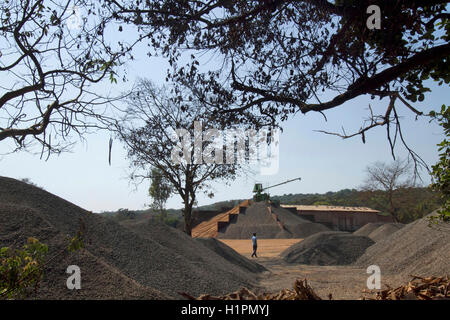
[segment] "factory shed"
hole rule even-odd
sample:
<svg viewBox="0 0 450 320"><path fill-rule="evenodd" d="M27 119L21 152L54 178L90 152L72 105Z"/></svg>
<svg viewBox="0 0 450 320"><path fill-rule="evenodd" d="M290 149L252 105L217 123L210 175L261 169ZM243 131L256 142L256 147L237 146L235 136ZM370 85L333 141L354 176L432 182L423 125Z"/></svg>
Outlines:
<svg viewBox="0 0 450 320"><path fill-rule="evenodd" d="M353 232L368 223L390 223L394 222L393 216L383 215L380 211L365 207L328 206L324 205L289 205L283 204L280 206L300 216L301 218L306 219L312 222L323 224L332 230Z"/></svg>

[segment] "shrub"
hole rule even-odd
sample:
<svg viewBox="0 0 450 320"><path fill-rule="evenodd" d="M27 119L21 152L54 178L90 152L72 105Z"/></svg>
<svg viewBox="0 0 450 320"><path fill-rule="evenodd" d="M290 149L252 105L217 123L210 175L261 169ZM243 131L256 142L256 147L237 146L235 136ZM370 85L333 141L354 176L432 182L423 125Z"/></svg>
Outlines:
<svg viewBox="0 0 450 320"><path fill-rule="evenodd" d="M14 249L7 247L0 248L0 297L8 299L19 298L25 298L36 292L38 288L43 275L43 264L48 251L48 246L41 243L35 238L29 238L27 242L22 249Z"/></svg>

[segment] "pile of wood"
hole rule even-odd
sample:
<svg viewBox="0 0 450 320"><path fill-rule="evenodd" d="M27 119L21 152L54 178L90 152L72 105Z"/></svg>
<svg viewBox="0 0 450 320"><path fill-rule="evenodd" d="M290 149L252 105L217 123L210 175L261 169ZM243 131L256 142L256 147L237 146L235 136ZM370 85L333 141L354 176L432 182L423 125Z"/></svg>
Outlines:
<svg viewBox="0 0 450 320"><path fill-rule="evenodd" d="M427 277L425 278L417 276L413 276L412 280L407 284L394 289L387 286L388 289L378 292L375 298L370 298L377 300L427 300L450 299L450 283L449 276L443 277ZM369 299L365 297L364 299Z"/></svg>
<svg viewBox="0 0 450 320"><path fill-rule="evenodd" d="M284 289L277 293L270 294L266 293L258 295L246 288L243 288L235 292L222 296L213 296L206 294L201 296L197 298L191 296L185 293L179 293L184 297L191 300L322 300L313 290L307 283L307 279L301 280L297 279L294 284L292 289ZM331 300L331 294L330 297Z"/></svg>

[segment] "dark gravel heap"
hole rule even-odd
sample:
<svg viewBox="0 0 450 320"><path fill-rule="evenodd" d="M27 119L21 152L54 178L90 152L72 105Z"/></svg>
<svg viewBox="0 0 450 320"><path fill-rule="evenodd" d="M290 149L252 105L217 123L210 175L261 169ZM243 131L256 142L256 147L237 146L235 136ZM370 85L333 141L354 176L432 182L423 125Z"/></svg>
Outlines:
<svg viewBox="0 0 450 320"><path fill-rule="evenodd" d="M323 231L330 230L322 224L314 223L304 219L284 208L271 206L272 212L277 215L279 220L284 227L283 229L268 210L269 205L264 202L256 202L247 208L245 212L238 215L236 221L229 224L224 232L219 232L218 238L227 239L250 239L253 233L257 233L258 238L263 239L288 238L304 238L312 234Z"/></svg>
<svg viewBox="0 0 450 320"><path fill-rule="evenodd" d="M357 236L350 233L334 231L321 232L308 237L302 241L291 246L280 254L283 260L290 263L313 265L348 265L354 262L363 254L366 249L374 243L372 240L364 236Z"/></svg>
<svg viewBox="0 0 450 320"><path fill-rule="evenodd" d="M71 253L67 253L68 236L58 230L36 210L25 206L11 204L0 201L0 247L7 246L18 248L23 246L29 237L33 236L49 246L48 258L52 260L44 270L44 276L37 295L31 298L46 299L168 299L168 296L154 289L143 286L97 256L93 255L88 248ZM76 265L80 267L82 273L81 290L67 290L66 281L69 275L65 273L68 265ZM0 177L0 186L3 183Z"/></svg>
<svg viewBox="0 0 450 320"><path fill-rule="evenodd" d="M22 246L28 236L33 236L50 246L49 257L58 254L67 246L67 239L74 236L79 229L81 224L85 225L86 248L75 254L68 254L58 259L47 274L38 296L51 299L70 298L145 298L149 299L162 298L180 298L177 292L184 291L193 295L199 295L205 292L218 295L236 290L243 286L250 287L257 276L231 263L184 234L172 229L159 229L155 227L144 235L101 216L87 211L41 189L10 178L0 177L0 246ZM82 288L77 295L66 288L66 280L68 276L65 271L69 264L77 264L82 270Z"/></svg>
<svg viewBox="0 0 450 320"><path fill-rule="evenodd" d="M376 242L380 241L385 239L393 233L404 227L404 224L400 223L387 223L382 225L370 233L368 236L370 238Z"/></svg>
<svg viewBox="0 0 450 320"><path fill-rule="evenodd" d="M195 240L199 242L222 257L228 261L242 268L246 269L251 272L256 273L267 271L267 269L261 265L257 263L246 258L222 242L214 238L196 238Z"/></svg>
<svg viewBox="0 0 450 320"><path fill-rule="evenodd" d="M176 253L185 256L185 258L195 265L201 262L207 265L213 266L215 271L225 274L232 274L246 282L254 280L253 276L249 276L248 272L257 273L267 271L264 267L244 257L228 246L221 242L213 238L204 239L200 238L192 239L183 232L159 222L149 219L145 221L136 221L128 220L120 223L144 238L153 240Z"/></svg>
<svg viewBox="0 0 450 320"><path fill-rule="evenodd" d="M379 227L383 225L385 223L372 223L372 222L366 224L352 233L355 235L364 236L367 236Z"/></svg>
<svg viewBox="0 0 450 320"><path fill-rule="evenodd" d="M308 220L302 218L296 214L284 208L280 207L276 207L272 206L272 212L276 214L281 222L283 223L287 230L292 236L294 238L305 238L311 235L315 234L319 232L330 231L326 226L319 223L315 223Z"/></svg>
<svg viewBox="0 0 450 320"><path fill-rule="evenodd" d="M365 267L374 264L380 266L382 272L386 272L398 275L406 278L412 274L422 276L439 276L450 274L450 223L430 227L426 217L405 225L404 227L367 249L365 253L356 261L355 265Z"/></svg>

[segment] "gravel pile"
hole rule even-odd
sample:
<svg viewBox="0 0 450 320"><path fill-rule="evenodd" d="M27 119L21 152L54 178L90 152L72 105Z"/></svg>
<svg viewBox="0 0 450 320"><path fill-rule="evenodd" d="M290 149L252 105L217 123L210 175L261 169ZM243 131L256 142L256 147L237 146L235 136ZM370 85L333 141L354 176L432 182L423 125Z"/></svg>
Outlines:
<svg viewBox="0 0 450 320"><path fill-rule="evenodd" d="M44 276L36 297L40 299L168 299L168 296L154 289L146 287L127 276L100 258L94 255L88 250L80 250L73 253L67 253L68 236L59 231L36 210L29 207L0 202L0 247L6 246L20 248L26 243L28 237L34 237L49 246L48 258L53 260L44 270ZM67 290L66 281L69 275L65 273L68 265L78 265L81 269L82 275L81 290Z"/></svg>
<svg viewBox="0 0 450 320"><path fill-rule="evenodd" d="M231 263L182 233L164 226L159 229L154 227L144 234L121 225L114 221L89 212L43 190L10 178L0 177L0 246L22 246L27 237L33 236L50 246L49 257L60 253L67 245L67 239L75 235L81 225L85 224L86 248L79 252L62 257L51 268L46 277L39 293L40 297L53 299L66 298L137 298L141 297L149 299L160 298L180 298L177 292L184 291L195 296L207 292L213 294L224 294L238 289L244 286L251 287L256 275ZM69 264L77 264L82 270L82 289L77 293L67 292L65 270Z"/></svg>
<svg viewBox="0 0 450 320"><path fill-rule="evenodd" d="M385 239L395 232L404 227L404 224L400 223L387 223L382 225L370 233L368 236L370 238L376 242L380 241Z"/></svg>
<svg viewBox="0 0 450 320"><path fill-rule="evenodd" d="M372 222L366 224L352 233L355 235L364 236L369 236L369 234L376 230L379 227L385 223L372 223Z"/></svg>
<svg viewBox="0 0 450 320"><path fill-rule="evenodd" d="M192 239L183 232L159 222L148 219L147 221L134 222L129 220L120 223L144 238L153 240L177 254L185 256L185 258L195 265L201 263L215 267L213 271L236 276L244 281L255 280L247 274L249 270L252 273L257 273L267 271L264 267L244 257L225 244L213 238L198 238Z"/></svg>
<svg viewBox="0 0 450 320"><path fill-rule="evenodd" d="M350 233L335 231L327 231L318 233L308 237L302 241L293 245L281 253L280 255L284 261L291 263L313 265L349 265L356 261L365 251L369 247L375 243L367 237L354 235Z"/></svg>
<svg viewBox="0 0 450 320"><path fill-rule="evenodd" d="M253 233L257 233L258 238L263 239L288 238L304 238L315 233L330 230L323 225L311 222L300 217L288 210L282 208L271 206L271 213L269 210L269 205L264 202L255 202L242 213L239 214L236 221L229 224L226 229L218 233L218 238L227 239L250 239ZM277 217L278 221L274 218Z"/></svg>
<svg viewBox="0 0 450 320"><path fill-rule="evenodd" d="M430 227L428 224L427 216L406 225L404 227L367 249L365 253L356 261L355 265L365 267L374 264L380 266L382 272L386 272L398 275L407 278L412 274L422 276L438 276L450 274L450 224L446 224Z"/></svg>
<svg viewBox="0 0 450 320"><path fill-rule="evenodd" d="M214 238L196 238L195 240L199 242L228 261L232 263L253 273L257 273L267 271L267 269L261 265L257 263L246 258L222 242Z"/></svg>
<svg viewBox="0 0 450 320"><path fill-rule="evenodd" d="M284 208L280 207L276 207L272 206L272 212L277 215L278 219L281 221L289 233L291 233L293 238L305 238L311 235L315 234L319 232L330 231L330 229L323 225L319 223L315 223L300 217L296 214Z"/></svg>

